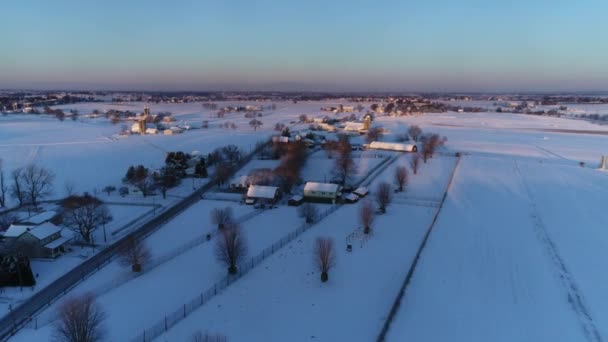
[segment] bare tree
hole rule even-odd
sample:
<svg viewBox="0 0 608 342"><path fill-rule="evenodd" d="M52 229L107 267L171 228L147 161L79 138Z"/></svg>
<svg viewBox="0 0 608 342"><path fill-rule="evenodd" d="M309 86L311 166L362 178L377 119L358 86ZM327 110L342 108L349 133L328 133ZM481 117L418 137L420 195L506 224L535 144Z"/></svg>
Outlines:
<svg viewBox="0 0 608 342"><path fill-rule="evenodd" d="M422 132L421 128L420 127L416 125L411 125L408 130L408 134L413 140L417 142Z"/></svg>
<svg viewBox="0 0 608 342"><path fill-rule="evenodd" d="M227 337L218 333L216 334L211 334L207 332L203 333L200 331L198 331L194 333L192 337L191 342L226 342L228 341Z"/></svg>
<svg viewBox="0 0 608 342"><path fill-rule="evenodd" d="M75 187L73 182L67 181L66 181L64 185L66 193L66 196L72 196L74 193L74 187Z"/></svg>
<svg viewBox="0 0 608 342"><path fill-rule="evenodd" d="M254 130L255 131L263 124L260 120L254 119L252 119L249 123L249 124Z"/></svg>
<svg viewBox="0 0 608 342"><path fill-rule="evenodd" d="M18 168L13 170L11 174L12 184L10 190L10 194L14 199L18 201L18 206L21 207L25 202L25 194L23 189L24 187L22 181L22 177L21 177L23 170L22 168Z"/></svg>
<svg viewBox="0 0 608 342"><path fill-rule="evenodd" d="M361 223L364 227L364 234L369 234L370 230L371 230L371 226L375 218L375 211L371 202L367 200L367 201L362 202L359 212L359 216Z"/></svg>
<svg viewBox="0 0 608 342"><path fill-rule="evenodd" d="M95 298L92 294L85 294L80 296L69 298L62 302L57 311L57 315L58 319L55 325L55 330L54 334L56 341L65 342L98 342L103 340L105 333L103 325L106 315L100 306L96 303Z"/></svg>
<svg viewBox="0 0 608 342"><path fill-rule="evenodd" d="M149 250L146 246L144 242L139 239L134 237L130 237L121 247L119 250L119 256L121 264L125 266L131 266L133 272L140 272L143 265L150 261L151 257L151 254Z"/></svg>
<svg viewBox="0 0 608 342"><path fill-rule="evenodd" d="M391 203L392 198L391 187L389 183L385 182L383 182L378 185L375 195L376 195L376 201L378 205L381 212L385 214L387 206Z"/></svg>
<svg viewBox="0 0 608 342"><path fill-rule="evenodd" d="M233 222L234 220L232 208L228 207L223 208L214 208L211 213L211 220L213 224L217 225L218 229L222 229Z"/></svg>
<svg viewBox="0 0 608 342"><path fill-rule="evenodd" d="M0 207L5 207L7 203L6 202L6 194L8 190L7 186L5 182L5 178L4 174L3 165L2 159L0 159Z"/></svg>
<svg viewBox="0 0 608 342"><path fill-rule="evenodd" d="M418 153L414 153L411 157L410 161L410 165L415 176L417 174L420 164L420 156Z"/></svg>
<svg viewBox="0 0 608 342"><path fill-rule="evenodd" d="M17 215L13 212L5 212L7 213L0 214L0 231L4 231L9 228L9 226L17 221L18 219Z"/></svg>
<svg viewBox="0 0 608 342"><path fill-rule="evenodd" d="M314 222L317 220L319 211L317 206L316 206L308 202L303 204L303 205L299 207L298 211L301 217L305 218L305 222L309 224Z"/></svg>
<svg viewBox="0 0 608 342"><path fill-rule="evenodd" d="M308 121L308 119L307 115L303 114L299 115L299 122L304 123Z"/></svg>
<svg viewBox="0 0 608 342"><path fill-rule="evenodd" d="M398 187L398 191L400 192L404 191L404 187L407 185L408 179L408 172L406 167L404 166L398 166L395 170L395 183Z"/></svg>
<svg viewBox="0 0 608 342"><path fill-rule="evenodd" d="M318 269L321 273L321 281L325 283L328 279L328 273L331 268L335 265L335 260L334 243L332 238L326 237L319 237L315 240L314 249L314 258L316 265Z"/></svg>
<svg viewBox="0 0 608 342"><path fill-rule="evenodd" d="M348 140L349 139L345 137L340 139L336 147L337 155L335 165L333 172L335 176L339 179L340 183L344 186L349 179L353 176L356 171L356 165L353 159L352 154L352 149L351 145Z"/></svg>
<svg viewBox="0 0 608 342"><path fill-rule="evenodd" d="M25 168L21 174L21 178L25 197L28 198L32 205L37 206L39 200L51 194L55 175L49 170L31 163Z"/></svg>
<svg viewBox="0 0 608 342"><path fill-rule="evenodd" d="M226 183L232 173L232 167L230 163L226 161L222 161L216 166L214 176L215 179L219 185L222 185Z"/></svg>
<svg viewBox="0 0 608 342"><path fill-rule="evenodd" d="M247 253L247 246L244 235L242 233L239 226L233 223L229 225L224 229L220 233L216 240L215 252L217 260L225 264L228 268L229 274L236 274L238 270L237 265L241 259L245 257Z"/></svg>
<svg viewBox="0 0 608 342"><path fill-rule="evenodd" d="M82 196L73 195L62 200L61 205L63 212L63 224L71 230L79 234L86 243L92 243L92 233L102 225L107 223L111 220L111 216L105 204L95 197L86 194Z"/></svg>

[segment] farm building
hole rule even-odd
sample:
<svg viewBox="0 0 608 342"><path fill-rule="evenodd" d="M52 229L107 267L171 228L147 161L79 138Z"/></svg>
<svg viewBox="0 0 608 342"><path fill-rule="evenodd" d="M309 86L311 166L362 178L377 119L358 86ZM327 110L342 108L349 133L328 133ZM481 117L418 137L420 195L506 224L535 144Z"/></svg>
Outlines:
<svg viewBox="0 0 608 342"><path fill-rule="evenodd" d="M18 244L20 251L25 255L31 258L55 258L65 251L65 246L71 239L72 234L64 229L63 230L59 227L49 222L34 226L28 225L11 225L4 234L4 238L12 243Z"/></svg>
<svg viewBox="0 0 608 342"><path fill-rule="evenodd" d="M304 187L304 198L306 201L317 202L322 202L335 204L337 200L341 195L340 191L341 189L338 184L327 183L307 182Z"/></svg>
<svg viewBox="0 0 608 342"><path fill-rule="evenodd" d="M17 223L14 224L17 225L24 225L29 226L27 225L33 226L42 224L51 220L57 216L57 213L54 211L45 211L33 216L32 216Z"/></svg>
<svg viewBox="0 0 608 342"><path fill-rule="evenodd" d="M273 203L280 198L280 190L278 187L268 186L250 185L247 193L246 204L253 204L257 202L268 203Z"/></svg>
<svg viewBox="0 0 608 342"><path fill-rule="evenodd" d="M385 150L403 152L417 152L417 146L414 144L392 143L386 142L381 142L375 141L363 146L368 149Z"/></svg>
<svg viewBox="0 0 608 342"><path fill-rule="evenodd" d="M344 127L344 131L349 132L353 132L362 133L366 131L368 129L365 127L365 123L361 122L346 122Z"/></svg>

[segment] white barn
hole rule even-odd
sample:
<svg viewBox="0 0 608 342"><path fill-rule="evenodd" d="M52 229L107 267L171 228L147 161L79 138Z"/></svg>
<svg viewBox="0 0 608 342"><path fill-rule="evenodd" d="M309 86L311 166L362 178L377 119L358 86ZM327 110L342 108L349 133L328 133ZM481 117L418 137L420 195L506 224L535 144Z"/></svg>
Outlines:
<svg viewBox="0 0 608 342"><path fill-rule="evenodd" d="M417 146L414 144L395 143L383 142L374 141L369 144L363 146L368 149L385 150L403 152L417 152Z"/></svg>

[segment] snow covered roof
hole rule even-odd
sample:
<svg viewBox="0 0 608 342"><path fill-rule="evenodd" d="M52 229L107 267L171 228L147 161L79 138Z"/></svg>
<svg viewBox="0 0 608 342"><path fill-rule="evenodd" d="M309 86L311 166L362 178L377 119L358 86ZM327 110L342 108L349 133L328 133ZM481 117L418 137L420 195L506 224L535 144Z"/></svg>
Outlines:
<svg viewBox="0 0 608 342"><path fill-rule="evenodd" d="M304 191L306 192L310 191L323 192L338 192L339 188L339 185L330 183L307 182L304 187Z"/></svg>
<svg viewBox="0 0 608 342"><path fill-rule="evenodd" d="M364 123L356 122L346 122L345 125L344 130L347 131L359 131L364 129Z"/></svg>
<svg viewBox="0 0 608 342"><path fill-rule="evenodd" d="M50 220L58 214L54 211L46 211L31 217L23 220L24 223L30 223L33 225L38 225Z"/></svg>
<svg viewBox="0 0 608 342"><path fill-rule="evenodd" d="M64 229L61 232L61 237L52 241L45 245L45 247L51 249L56 248L66 243L72 239L73 235L68 231Z"/></svg>
<svg viewBox="0 0 608 342"><path fill-rule="evenodd" d="M347 200L354 202L358 201L359 197L356 194L352 193L347 195L344 198Z"/></svg>
<svg viewBox="0 0 608 342"><path fill-rule="evenodd" d="M248 190L247 195L247 197L252 198L257 198L274 199L278 189L278 187L269 186L265 186L251 185Z"/></svg>
<svg viewBox="0 0 608 342"><path fill-rule="evenodd" d="M365 187L360 187L353 191L353 194L355 194L361 197L363 197L368 194L369 190Z"/></svg>
<svg viewBox="0 0 608 342"><path fill-rule="evenodd" d="M61 231L61 228L49 222L46 222L29 230L29 233L38 239L41 240L54 234Z"/></svg>
<svg viewBox="0 0 608 342"><path fill-rule="evenodd" d="M289 137L283 136L273 136L272 138L272 142L287 143L289 142Z"/></svg>
<svg viewBox="0 0 608 342"><path fill-rule="evenodd" d="M299 195L295 195L291 197L290 200L297 201L301 201L303 198L303 196Z"/></svg>
<svg viewBox="0 0 608 342"><path fill-rule="evenodd" d="M368 148L375 149L379 149L397 151L407 152L411 152L416 150L416 145L414 144L392 143L386 142L382 142L374 141L374 142L369 143Z"/></svg>
<svg viewBox="0 0 608 342"><path fill-rule="evenodd" d="M8 229L4 232L3 236L5 237L14 238L21 236L23 234L33 227L35 226L31 225L19 225L11 224Z"/></svg>

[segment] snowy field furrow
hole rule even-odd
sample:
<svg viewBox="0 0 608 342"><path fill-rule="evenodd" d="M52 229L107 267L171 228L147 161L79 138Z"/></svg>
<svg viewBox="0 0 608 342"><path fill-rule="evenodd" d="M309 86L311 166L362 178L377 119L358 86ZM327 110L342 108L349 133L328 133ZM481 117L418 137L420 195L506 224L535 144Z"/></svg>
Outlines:
<svg viewBox="0 0 608 342"><path fill-rule="evenodd" d="M535 234L527 196L520 180L512 176L515 172L513 160L470 156L462 159L458 174L414 275L412 282L401 304L400 310L389 331L388 341L416 340L424 341L585 341L584 334L568 301L567 294L560 286L557 273Z"/></svg>

